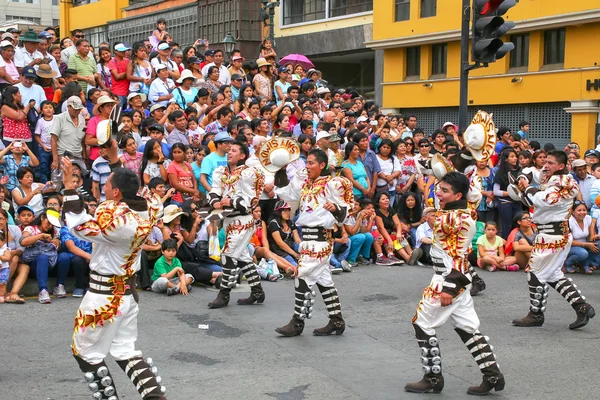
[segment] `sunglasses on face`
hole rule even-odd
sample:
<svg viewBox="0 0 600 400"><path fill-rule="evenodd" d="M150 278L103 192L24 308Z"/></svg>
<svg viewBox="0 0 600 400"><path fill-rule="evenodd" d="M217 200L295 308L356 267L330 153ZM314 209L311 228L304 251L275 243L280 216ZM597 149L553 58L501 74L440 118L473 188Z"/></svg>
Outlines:
<svg viewBox="0 0 600 400"><path fill-rule="evenodd" d="M414 143L412 142L406 142L406 145L409 146L414 146Z"/></svg>
<svg viewBox="0 0 600 400"><path fill-rule="evenodd" d="M521 221L524 221L531 220L531 217L523 217L522 216Z"/></svg>
<svg viewBox="0 0 600 400"><path fill-rule="evenodd" d="M75 35L74 37L81 39L85 37L84 35Z"/></svg>
<svg viewBox="0 0 600 400"><path fill-rule="evenodd" d="M422 144L424 145L419 145L420 148L429 147L431 147L427 144Z"/></svg>

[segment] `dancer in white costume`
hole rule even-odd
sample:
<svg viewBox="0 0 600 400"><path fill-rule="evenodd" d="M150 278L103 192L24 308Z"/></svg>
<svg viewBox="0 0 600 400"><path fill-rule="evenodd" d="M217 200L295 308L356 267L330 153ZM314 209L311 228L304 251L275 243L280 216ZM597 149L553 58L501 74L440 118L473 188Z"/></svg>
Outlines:
<svg viewBox="0 0 600 400"><path fill-rule="evenodd" d="M529 207L534 207L533 220L537 226L539 232L535 242L527 268L530 299L530 312L523 318L514 320L513 325L526 327L541 326L544 322L544 315L546 308L548 293L550 286L559 292L569 303L576 312L576 321L569 325L570 330L584 327L595 314L595 310L591 305L585 302L585 298L572 282L571 278L566 278L562 272L562 268L567 257L573 240L569 227L568 222L574 200L579 191L578 185L566 168L567 156L564 151L549 151L543 171L546 181L542 183L539 189L531 185L526 176L521 174L518 178L518 185L522 201Z"/></svg>
<svg viewBox="0 0 600 400"><path fill-rule="evenodd" d="M276 195L289 202L300 201L299 217L296 223L302 227L302 241L299 247L300 256L295 283L295 310L292 318L288 324L275 330L280 334L287 337L300 335L303 331L306 318L311 318L315 294L312 288L316 284L320 291L327 308L330 320L325 327L316 329L312 332L319 337L334 334L341 335L345 329L338 292L334 285L329 267L329 261L333 250L332 231L334 225L341 225L352 208L354 200L350 181L342 177L332 177L327 167L328 163L327 154L318 148L310 152L307 158L306 168L299 171L288 185L285 167L276 174Z"/></svg>

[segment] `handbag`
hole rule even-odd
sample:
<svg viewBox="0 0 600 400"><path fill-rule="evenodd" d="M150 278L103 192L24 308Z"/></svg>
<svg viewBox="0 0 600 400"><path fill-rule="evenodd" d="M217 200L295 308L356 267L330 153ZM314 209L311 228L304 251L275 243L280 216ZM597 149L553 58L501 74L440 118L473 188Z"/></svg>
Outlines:
<svg viewBox="0 0 600 400"><path fill-rule="evenodd" d="M48 256L48 261L50 266L56 265L57 261L57 249L51 242L37 241L34 245L23 248L22 260L26 263L30 263L36 260L40 255L44 254Z"/></svg>
<svg viewBox="0 0 600 400"><path fill-rule="evenodd" d="M210 258L216 261L220 261L221 250L220 247L218 237L217 235L211 235L209 238L209 247L208 251L209 255Z"/></svg>

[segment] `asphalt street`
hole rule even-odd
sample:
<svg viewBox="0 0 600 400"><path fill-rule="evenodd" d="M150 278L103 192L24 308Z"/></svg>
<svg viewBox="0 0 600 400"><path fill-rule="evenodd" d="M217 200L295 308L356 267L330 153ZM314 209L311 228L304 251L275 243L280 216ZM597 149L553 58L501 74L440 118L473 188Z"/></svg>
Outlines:
<svg viewBox="0 0 600 400"><path fill-rule="evenodd" d="M273 399L282 400L321 399L467 399L467 386L480 383L480 374L475 362L449 324L439 331L446 388L440 395L416 395L403 392L404 383L421 378L420 356L410 322L423 288L428 285L432 272L430 268L362 266L349 273L334 276L339 292L347 328L343 336L315 337L311 330L327 323L325 307L318 297L313 318L308 321L303 335L295 338L280 338L273 329L289 322L293 308L293 284L291 280L275 283L263 282L267 296L264 305L239 306L234 303L248 292L232 293L232 304L225 309L209 310L206 304L215 297L215 292L202 287L195 287L188 297L141 293L138 348L153 359L166 386L168 399ZM507 382L505 390L493 395L499 399L588 399L596 397L593 383L600 356L600 317L579 331L570 331L567 326L575 319L575 313L555 291L551 291L545 325L540 328L519 328L511 326L510 320L526 315L528 307L526 276L523 272L481 272L489 288L474 300L481 322L481 332L490 337ZM32 298L23 306L5 304L1 306L0 375L0 398L4 400L92 399L70 351L73 317L80 300L70 298L54 299L51 305L40 305ZM600 312L599 275L573 277L590 303ZM138 399L139 395L117 365L109 357L108 364L115 379L120 399ZM208 324L208 330L199 329L198 324Z"/></svg>

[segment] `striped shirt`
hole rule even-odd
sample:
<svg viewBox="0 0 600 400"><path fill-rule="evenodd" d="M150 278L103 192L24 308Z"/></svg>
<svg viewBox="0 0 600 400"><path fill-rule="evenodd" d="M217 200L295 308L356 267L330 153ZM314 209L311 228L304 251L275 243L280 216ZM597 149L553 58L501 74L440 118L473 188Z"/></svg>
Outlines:
<svg viewBox="0 0 600 400"><path fill-rule="evenodd" d="M92 166L91 173L91 177L94 182L98 182L100 189L100 201L105 201L106 199L104 191L104 186L106 183L108 178L111 173L111 169L108 161L101 156L99 156L94 162Z"/></svg>
<svg viewBox="0 0 600 400"><path fill-rule="evenodd" d="M93 57L87 56L85 60L82 59L80 53L76 53L69 58L68 68L77 70L77 74L81 76L93 76L97 71L96 63ZM82 88L84 93L87 93L88 82L79 79L78 83Z"/></svg>

